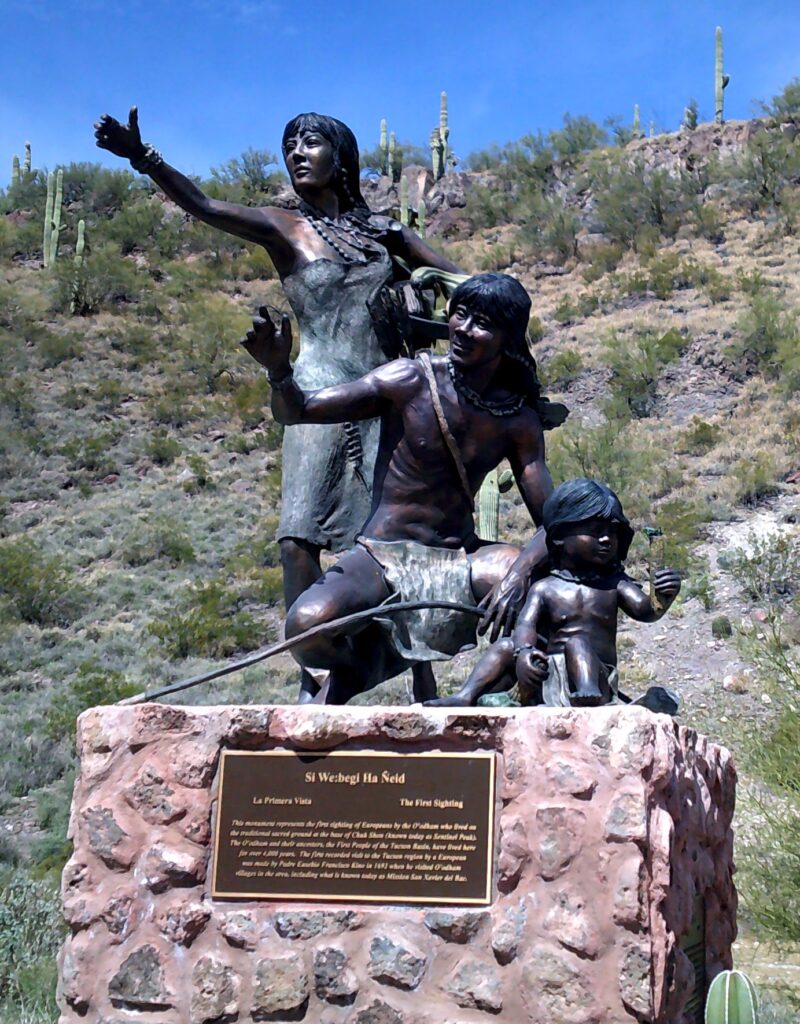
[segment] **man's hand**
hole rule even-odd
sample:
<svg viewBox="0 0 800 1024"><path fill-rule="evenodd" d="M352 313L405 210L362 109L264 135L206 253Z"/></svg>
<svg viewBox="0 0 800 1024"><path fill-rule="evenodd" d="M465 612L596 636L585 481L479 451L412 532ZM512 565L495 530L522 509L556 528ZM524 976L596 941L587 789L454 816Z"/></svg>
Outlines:
<svg viewBox="0 0 800 1024"><path fill-rule="evenodd" d="M136 159L144 155L145 149L141 139L138 124L138 112L136 106L131 106L129 115L128 124L124 125L109 115L103 114L95 125L95 134L97 146L129 160Z"/></svg>
<svg viewBox="0 0 800 1024"><path fill-rule="evenodd" d="M654 578L654 588L655 592L662 601L671 603L679 593L681 586L681 575L679 571L671 568L664 568L656 571Z"/></svg>
<svg viewBox="0 0 800 1024"><path fill-rule="evenodd" d="M479 635L484 635L491 626L490 640L493 644L501 635L510 635L520 611L525 602L528 588L527 576L511 569L502 580L493 587L480 603L479 607L485 610L478 628Z"/></svg>
<svg viewBox="0 0 800 1024"><path fill-rule="evenodd" d="M270 378L279 381L287 377L292 371L290 360L292 344L292 333L289 315L283 314L281 318L280 330L277 331L266 307L262 305L259 309L259 315L253 319L253 327L240 342L255 360L267 369Z"/></svg>

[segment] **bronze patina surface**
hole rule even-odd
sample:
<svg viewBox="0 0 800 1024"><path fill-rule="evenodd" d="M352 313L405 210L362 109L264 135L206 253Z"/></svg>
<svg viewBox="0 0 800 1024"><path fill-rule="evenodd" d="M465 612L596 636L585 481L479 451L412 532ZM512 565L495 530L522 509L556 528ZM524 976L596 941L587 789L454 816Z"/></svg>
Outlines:
<svg viewBox="0 0 800 1024"><path fill-rule="evenodd" d="M335 900L486 905L491 902L494 830L494 754L480 752L408 754L365 751L307 755L289 751L225 752L221 760L212 875L212 898Z"/></svg>

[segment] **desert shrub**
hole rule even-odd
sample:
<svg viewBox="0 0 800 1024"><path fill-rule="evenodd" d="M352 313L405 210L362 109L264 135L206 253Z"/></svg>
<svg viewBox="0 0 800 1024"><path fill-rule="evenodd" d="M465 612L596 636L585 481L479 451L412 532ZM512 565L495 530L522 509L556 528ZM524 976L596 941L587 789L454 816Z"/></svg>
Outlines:
<svg viewBox="0 0 800 1024"><path fill-rule="evenodd" d="M625 157L604 154L591 162L588 169L588 178L594 201L594 214L601 231L609 240L626 248L641 248L637 243L643 227L653 228L658 235L673 237L681 223L685 202L679 183L664 171L647 171L642 160L631 161Z"/></svg>
<svg viewBox="0 0 800 1024"><path fill-rule="evenodd" d="M535 344L543 339L545 332L545 328L540 318L535 315L531 315L528 324L527 336L530 343Z"/></svg>
<svg viewBox="0 0 800 1024"><path fill-rule="evenodd" d="M575 379L584 368L584 363L580 353L572 349L562 349L554 354L540 369L540 374L543 384L550 387L559 386L565 386Z"/></svg>
<svg viewBox="0 0 800 1024"><path fill-rule="evenodd" d="M616 269L623 256L623 249L621 245L610 243L604 243L593 246L590 250L587 259L588 265L582 271L582 275L587 284L593 283L608 273Z"/></svg>
<svg viewBox="0 0 800 1024"><path fill-rule="evenodd" d="M108 331L107 339L112 351L119 353L125 358L127 369L132 370L143 368L155 368L157 349L153 328L139 323L125 324Z"/></svg>
<svg viewBox="0 0 800 1024"><path fill-rule="evenodd" d="M126 396L119 381L113 378L106 378L98 381L94 386L92 390L92 395L99 410L106 412L114 412L120 405Z"/></svg>
<svg viewBox="0 0 800 1024"><path fill-rule="evenodd" d="M211 197L252 206L266 205L287 181L287 177L278 167L278 159L271 151L257 150L251 147L238 157L230 159L220 166L211 168L211 180L206 184L207 192Z"/></svg>
<svg viewBox="0 0 800 1024"><path fill-rule="evenodd" d="M55 625L68 625L77 615L85 595L61 557L47 555L32 541L26 538L3 540L0 545L0 607L8 614L24 621L42 626Z"/></svg>
<svg viewBox="0 0 800 1024"><path fill-rule="evenodd" d="M724 227L725 221L719 209L715 205L700 199L691 205L690 212L690 220L696 236L717 245L721 244L725 239Z"/></svg>
<svg viewBox="0 0 800 1024"><path fill-rule="evenodd" d="M113 430L97 434L72 438L62 444L59 451L66 459L70 470L85 471L90 478L99 479L116 471L118 467L117 458L113 451L118 436ZM79 396L78 408L85 399Z"/></svg>
<svg viewBox="0 0 800 1024"><path fill-rule="evenodd" d="M710 520L710 512L706 502L694 501L682 497L667 499L659 502L649 514L654 524L662 531L664 538L665 563L680 570L686 575L693 576L700 575L707 566L694 554L694 550L702 534L704 525Z"/></svg>
<svg viewBox="0 0 800 1024"><path fill-rule="evenodd" d="M44 329L36 340L37 353L42 367L46 369L53 368L70 359L80 358L83 347L79 338L75 333L59 334Z"/></svg>
<svg viewBox="0 0 800 1024"><path fill-rule="evenodd" d="M118 244L121 255L128 255L137 250L152 250L159 256L169 259L174 258L178 255L182 238L182 218L165 216L164 205L154 197L143 197L134 203L128 204L109 221L104 230L106 238Z"/></svg>
<svg viewBox="0 0 800 1024"><path fill-rule="evenodd" d="M674 327L662 335L651 329L639 329L631 336L621 336L616 332L612 332L605 342L603 349L605 360L611 371L610 386L613 402L628 414L639 417L649 416L654 406L657 382L661 369L679 356L690 340Z"/></svg>
<svg viewBox="0 0 800 1024"><path fill-rule="evenodd" d="M132 566L142 566L158 559L162 559L174 566L195 561L196 555L189 537L177 524L166 518L157 518L153 522L136 524L129 532L123 544L122 555L126 563Z"/></svg>
<svg viewBox="0 0 800 1024"><path fill-rule="evenodd" d="M244 357L239 340L250 326L248 315L224 296L214 295L201 298L185 307L183 311L184 322L177 340L177 346L185 371L195 374L207 393L213 394L221 390L224 381L230 382L236 367L243 365Z"/></svg>
<svg viewBox="0 0 800 1024"><path fill-rule="evenodd" d="M769 451L760 450L743 456L733 464L729 474L732 479L734 500L745 505L755 505L761 500L779 492L777 464L773 455Z"/></svg>
<svg viewBox="0 0 800 1024"><path fill-rule="evenodd" d="M797 318L795 312L787 310L779 295L758 289L751 297L747 309L737 322L737 337L728 350L731 357L738 362L754 366L769 375L777 371L777 354L784 337L797 338Z"/></svg>
<svg viewBox="0 0 800 1024"><path fill-rule="evenodd" d="M181 444L164 429L158 429L152 433L145 443L144 452L155 464L164 466L172 464L182 451Z"/></svg>
<svg viewBox="0 0 800 1024"><path fill-rule="evenodd" d="M751 601L762 603L772 603L800 591L800 538L780 532L761 536L752 532L748 539L748 549L736 548L726 554L720 560L721 567L731 574Z"/></svg>
<svg viewBox="0 0 800 1024"><path fill-rule="evenodd" d="M553 317L559 324L567 324L591 315L599 306L599 298L589 292L584 292L576 296L565 295L560 300L553 312Z"/></svg>
<svg viewBox="0 0 800 1024"><path fill-rule="evenodd" d="M193 473L193 479L184 483L184 489L192 492L205 489L212 490L215 486L213 482L207 461L201 456L197 454L190 454L186 460L187 468Z"/></svg>
<svg viewBox="0 0 800 1024"><path fill-rule="evenodd" d="M85 710L92 707L112 704L136 693L139 687L128 681L122 673L104 667L97 661L87 661L82 663L73 679L65 686L53 690L51 702L45 713L43 725L44 736L54 741L66 740L72 749L75 741L77 717Z"/></svg>
<svg viewBox="0 0 800 1024"><path fill-rule="evenodd" d="M565 425L548 437L548 464L556 483L576 477L588 477L603 481L619 495L628 516L641 516L649 511L652 499L660 488L657 467L663 461L635 429L635 424L614 417L606 419L598 425L593 425L570 418Z"/></svg>
<svg viewBox="0 0 800 1024"><path fill-rule="evenodd" d="M721 440L723 431L721 427L715 424L710 424L696 416L694 416L689 426L679 435L677 451L684 453L695 455L705 454L714 448Z"/></svg>
<svg viewBox="0 0 800 1024"><path fill-rule="evenodd" d="M265 375L259 374L250 379L238 384L232 394L233 404L245 430L251 430L260 425L267 416L270 404L271 390Z"/></svg>
<svg viewBox="0 0 800 1024"><path fill-rule="evenodd" d="M169 378L157 393L148 398L145 404L145 409L148 419L156 423L167 426L180 427L191 421L195 416L195 411L187 391L187 383L185 379Z"/></svg>
<svg viewBox="0 0 800 1024"><path fill-rule="evenodd" d="M159 620L150 624L148 630L160 640L170 658L180 659L192 656L226 657L238 651L253 650L266 640L266 626L243 609L246 598L219 582L212 581L198 586L183 598L175 609L165 612Z"/></svg>
<svg viewBox="0 0 800 1024"><path fill-rule="evenodd" d="M104 310L114 311L119 305L141 302L151 290L152 285L147 275L132 262L120 256L113 245L103 245L90 252L85 258L80 268L76 268L70 261L58 261L54 270L55 289L52 302L53 309L57 312L88 316Z"/></svg>
<svg viewBox="0 0 800 1024"><path fill-rule="evenodd" d="M57 889L48 883L33 880L25 872L18 870L5 877L0 884L0 997L12 1003L34 1003L55 1013L54 998L56 971L55 958L65 932L60 910L60 901Z"/></svg>
<svg viewBox="0 0 800 1024"><path fill-rule="evenodd" d="M749 141L742 157L736 159L735 165L731 169L731 174L743 181L745 188L743 200L748 210L753 214L779 207L784 190L800 176L800 154L795 143L779 132L761 130Z"/></svg>

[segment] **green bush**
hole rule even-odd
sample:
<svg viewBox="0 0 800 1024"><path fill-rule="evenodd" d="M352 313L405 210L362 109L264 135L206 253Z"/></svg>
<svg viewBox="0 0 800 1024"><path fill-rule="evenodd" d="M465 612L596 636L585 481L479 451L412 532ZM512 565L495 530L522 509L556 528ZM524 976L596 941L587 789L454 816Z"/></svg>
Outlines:
<svg viewBox="0 0 800 1024"><path fill-rule="evenodd" d="M737 548L725 553L720 562L721 567L735 578L751 601L772 603L800 591L800 538L785 533L779 532L761 536L751 532L747 549Z"/></svg>
<svg viewBox="0 0 800 1024"><path fill-rule="evenodd" d="M732 465L730 474L734 483L734 500L747 505L754 505L764 498L771 496L779 492L777 465L772 454L762 450L743 456Z"/></svg>
<svg viewBox="0 0 800 1024"><path fill-rule="evenodd" d="M72 470L85 470L92 479L99 479L117 471L118 467L117 458L112 451L118 436L110 431L99 434L72 438L61 445L59 452L67 459L68 467ZM80 395L75 409L83 405L83 399Z"/></svg>
<svg viewBox="0 0 800 1024"><path fill-rule="evenodd" d="M578 377L584 367L583 359L578 351L571 349L562 349L554 354L544 365L541 370L542 383L547 387L566 386Z"/></svg>
<svg viewBox="0 0 800 1024"><path fill-rule="evenodd" d="M81 357L84 348L76 333L60 334L47 330L43 330L36 340L37 351L42 367L46 369L53 368L68 360Z"/></svg>
<svg viewBox="0 0 800 1024"><path fill-rule="evenodd" d="M158 429L147 440L144 447L145 454L156 464L164 466L172 464L182 451L181 444L163 429Z"/></svg>
<svg viewBox="0 0 800 1024"><path fill-rule="evenodd" d="M135 525L129 532L123 544L122 555L126 563L132 566L142 566L158 559L162 559L174 566L195 561L196 555L188 535L180 529L178 525L166 518L159 518L151 523Z"/></svg>
<svg viewBox="0 0 800 1024"><path fill-rule="evenodd" d="M232 394L233 404L245 430L251 430L257 427L267 418L270 405L271 391L265 375L259 374L251 379L238 384Z"/></svg>
<svg viewBox="0 0 800 1024"><path fill-rule="evenodd" d="M136 693L139 687L128 681L121 672L105 668L98 661L85 661L80 666L74 678L64 687L53 690L51 702L44 716L43 730L46 737L55 741L67 739L70 748L74 746L77 718L83 711L93 707L112 704Z"/></svg>
<svg viewBox="0 0 800 1024"><path fill-rule="evenodd" d="M736 159L735 165L731 169L731 174L744 182L746 190L743 197L747 209L753 214L766 210L773 210L780 207L785 189L800 177L800 154L794 141L775 131L761 130L749 141L742 157Z"/></svg>
<svg viewBox="0 0 800 1024"><path fill-rule="evenodd" d="M695 416L693 416L690 426L679 435L677 451L683 453L695 455L703 455L710 451L720 442L723 432L720 426L708 423Z"/></svg>
<svg viewBox="0 0 800 1024"><path fill-rule="evenodd" d="M55 958L66 931L61 917L59 894L52 885L34 880L22 871L15 871L0 881L0 998L12 1004L35 1004L42 1009L49 1006L51 1013L55 1012L54 998L56 975Z"/></svg>
<svg viewBox="0 0 800 1024"><path fill-rule="evenodd" d="M587 284L593 283L608 273L616 270L623 256L623 249L621 245L610 243L604 243L593 246L590 250L587 258L588 264L582 271L582 275Z"/></svg>
<svg viewBox="0 0 800 1024"><path fill-rule="evenodd" d="M76 618L86 595L60 557L45 555L37 544L26 538L0 541L0 600L5 611L18 619L42 626L66 626Z"/></svg>
<svg viewBox="0 0 800 1024"><path fill-rule="evenodd" d="M650 328L638 329L632 336L622 336L615 332L611 333L604 345L604 358L611 371L610 386L613 403L619 408L636 417L645 417L650 415L654 407L657 381L662 368L677 358L689 343L689 338L673 328L662 335Z"/></svg>
<svg viewBox="0 0 800 1024"><path fill-rule="evenodd" d="M151 623L147 630L160 640L170 658L181 659L196 656L217 658L229 656L235 652L254 650L267 640L267 628L242 608L246 599L221 583L212 581L197 587L186 596L177 608L163 614L159 621Z"/></svg>

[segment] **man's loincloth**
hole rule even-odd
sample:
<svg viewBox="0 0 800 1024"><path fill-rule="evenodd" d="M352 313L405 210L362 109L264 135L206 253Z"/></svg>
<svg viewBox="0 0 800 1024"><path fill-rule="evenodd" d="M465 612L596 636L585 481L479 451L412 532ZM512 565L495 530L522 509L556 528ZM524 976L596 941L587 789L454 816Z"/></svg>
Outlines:
<svg viewBox="0 0 800 1024"><path fill-rule="evenodd" d="M571 706L569 684L565 656L562 652L546 655L549 668L548 675L542 686L543 704L547 706L564 707ZM605 665L608 676L608 682L613 695L609 703L618 703L618 688L619 674L616 666Z"/></svg>
<svg viewBox="0 0 800 1024"><path fill-rule="evenodd" d="M412 541L382 541L359 536L358 541L382 568L388 587L404 601L430 600L455 602L474 605L475 599L472 591L469 560L465 550L426 546ZM408 661L449 660L457 654L476 647L477 616L448 609L425 609L376 618L377 622L386 630L397 652Z"/></svg>

